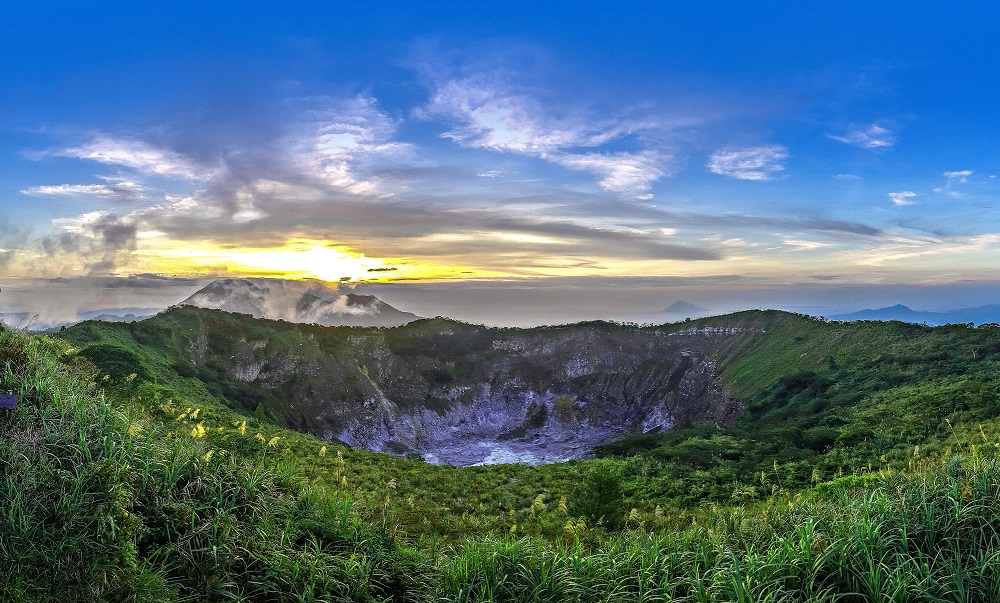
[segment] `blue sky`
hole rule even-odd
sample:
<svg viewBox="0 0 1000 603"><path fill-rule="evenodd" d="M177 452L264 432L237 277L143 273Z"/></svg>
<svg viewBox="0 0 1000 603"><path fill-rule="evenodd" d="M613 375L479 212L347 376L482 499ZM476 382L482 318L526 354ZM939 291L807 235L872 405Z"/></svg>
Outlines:
<svg viewBox="0 0 1000 603"><path fill-rule="evenodd" d="M0 29L0 312L26 311L62 317L101 307L158 307L175 302L212 277L237 275L318 278L368 289L408 310L497 323L549 322L582 318L649 319L678 298L721 310L765 305L824 312L899 301L932 310L997 301L998 294L1000 119L996 114L999 10L983 4L956 8L917 3L703 3L686 7L640 2L424 3L135 3L97 2L9 6Z"/></svg>

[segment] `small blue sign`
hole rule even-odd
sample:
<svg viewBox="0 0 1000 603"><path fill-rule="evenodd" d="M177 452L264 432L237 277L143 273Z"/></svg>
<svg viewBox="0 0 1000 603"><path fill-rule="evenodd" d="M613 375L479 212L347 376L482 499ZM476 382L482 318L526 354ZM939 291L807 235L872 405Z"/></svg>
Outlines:
<svg viewBox="0 0 1000 603"><path fill-rule="evenodd" d="M17 408L17 396L12 394L0 394L0 409L4 409L13 410Z"/></svg>

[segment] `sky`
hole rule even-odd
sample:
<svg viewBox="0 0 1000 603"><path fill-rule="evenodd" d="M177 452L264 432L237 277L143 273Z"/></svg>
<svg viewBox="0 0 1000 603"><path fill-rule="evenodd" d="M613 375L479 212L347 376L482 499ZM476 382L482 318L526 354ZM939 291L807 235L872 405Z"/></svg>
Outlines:
<svg viewBox="0 0 1000 603"><path fill-rule="evenodd" d="M14 3L0 21L0 313L38 313L40 325L107 308L163 308L218 277L316 279L374 294L403 310L495 324L539 324L594 318L662 322L664 308L681 299L718 311L774 306L818 314L900 303L935 311L1000 302L1000 186L999 37L1000 8L982 2L948 8L936 3L664 2L94 2Z"/></svg>

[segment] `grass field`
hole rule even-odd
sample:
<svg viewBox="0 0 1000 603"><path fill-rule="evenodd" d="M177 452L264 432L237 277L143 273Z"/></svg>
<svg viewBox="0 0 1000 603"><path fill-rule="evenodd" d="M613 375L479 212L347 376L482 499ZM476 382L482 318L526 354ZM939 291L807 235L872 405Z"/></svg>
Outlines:
<svg viewBox="0 0 1000 603"><path fill-rule="evenodd" d="M757 313L739 318L759 327L753 339L735 340L718 353L723 373L748 404L748 415L731 431L707 426L609 445L600 459L547 466L444 467L328 444L237 411L163 371L166 364L122 336L92 340L90 352L63 339L0 331L0 389L18 393L19 409L0 412L0 564L0 601L991 601L1000 598L1000 469L997 462L997 329L959 326L937 329L891 324L842 325L786 315Z"/></svg>

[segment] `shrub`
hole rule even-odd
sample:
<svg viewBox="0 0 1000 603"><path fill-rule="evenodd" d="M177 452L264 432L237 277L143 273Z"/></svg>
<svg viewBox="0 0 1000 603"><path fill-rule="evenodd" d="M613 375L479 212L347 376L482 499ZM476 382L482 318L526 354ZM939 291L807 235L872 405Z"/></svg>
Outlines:
<svg viewBox="0 0 1000 603"><path fill-rule="evenodd" d="M574 516L585 517L592 525L601 524L612 530L621 526L626 510L622 490L622 475L610 462L595 462L582 477L579 487L574 491L569 508L570 513Z"/></svg>
<svg viewBox="0 0 1000 603"><path fill-rule="evenodd" d="M121 381L134 374L136 382L149 381L155 381L155 377L146 363L135 353L125 348L112 344L101 343L87 346L78 355L88 359L95 365L101 376L106 375L115 381Z"/></svg>

